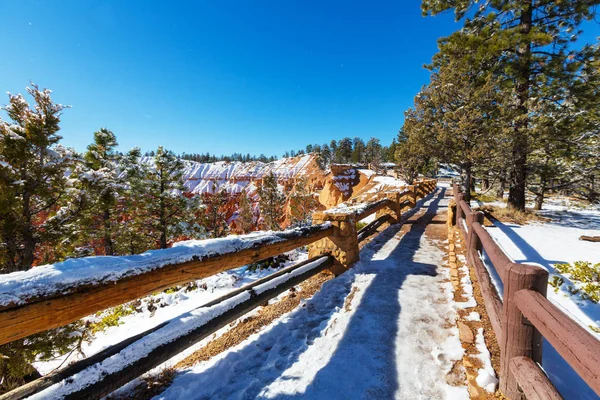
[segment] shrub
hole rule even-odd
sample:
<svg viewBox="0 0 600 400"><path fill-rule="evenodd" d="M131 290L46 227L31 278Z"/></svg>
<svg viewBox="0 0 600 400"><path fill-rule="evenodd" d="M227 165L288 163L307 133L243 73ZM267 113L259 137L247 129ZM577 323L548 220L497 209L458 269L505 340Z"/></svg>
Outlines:
<svg viewBox="0 0 600 400"><path fill-rule="evenodd" d="M362 221L358 221L357 223L356 221L356 230L359 231L363 228L369 224L367 223Z"/></svg>
<svg viewBox="0 0 600 400"><path fill-rule="evenodd" d="M592 264L591 262L581 261L577 261L572 264L556 264L555 269L562 274L568 275L569 279L578 284L577 288L570 285L567 288L571 294L579 294L583 298L596 303L600 302L600 263Z"/></svg>
<svg viewBox="0 0 600 400"><path fill-rule="evenodd" d="M281 254L276 256L267 258L248 265L248 270L253 272L264 269L271 268L280 268L284 266L285 262L289 260L289 256L285 254Z"/></svg>

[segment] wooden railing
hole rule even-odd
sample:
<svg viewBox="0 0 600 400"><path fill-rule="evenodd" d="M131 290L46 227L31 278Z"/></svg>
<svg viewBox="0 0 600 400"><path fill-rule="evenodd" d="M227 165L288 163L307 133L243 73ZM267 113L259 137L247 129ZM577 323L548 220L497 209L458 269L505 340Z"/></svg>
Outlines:
<svg viewBox="0 0 600 400"><path fill-rule="evenodd" d="M455 184L452 189L455 203L454 223L462 232L466 242L467 252L467 263L474 268L480 285L485 307L500 348L500 390L508 399L562 399L560 395L541 368L542 362L542 338L546 339L554 348L595 392L600 396L600 342L584 328L549 301L546 297L548 282L548 272L544 269L536 266L514 263L487 231L483 225L483 212L474 212L465 201L459 187ZM483 259L483 252L502 281L504 288L502 298L498 293Z"/></svg>
<svg viewBox="0 0 600 400"><path fill-rule="evenodd" d="M385 222L399 222L403 210L416 206L418 200L435 190L435 180L425 180L399 190L380 193L377 200L361 204L351 204L315 214L312 226L269 234L257 239L256 234L218 240L230 240L239 246L220 246L227 250L215 253L207 252L194 256L191 261L170 264L112 281L77 283L40 295L20 298L12 303L0 306L0 345L46 330L62 326L107 308L122 304L173 286L183 284L289 251L309 244L309 260L283 269L260 280L233 291L190 312L112 346L90 357L74 363L63 369L49 374L1 396L0 400L21 399L36 393L50 398L57 397L72 399L99 399L146 372L156 367L250 311L294 286L326 269L338 274L350 267L359 258L358 245ZM356 222L376 212L376 219L357 232ZM17 287L14 294L23 292ZM114 361L121 356L122 362Z"/></svg>

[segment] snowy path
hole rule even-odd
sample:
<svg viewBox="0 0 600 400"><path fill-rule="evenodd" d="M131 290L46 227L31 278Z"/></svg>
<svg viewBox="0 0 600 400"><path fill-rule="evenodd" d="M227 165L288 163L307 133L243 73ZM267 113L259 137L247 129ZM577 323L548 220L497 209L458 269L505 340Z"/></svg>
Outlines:
<svg viewBox="0 0 600 400"><path fill-rule="evenodd" d="M266 398L286 399L297 398L324 399L453 399L468 398L466 387L452 387L446 383L446 376L456 360L460 360L463 352L455 325L455 313L447 269L442 267L444 252L437 246L442 244L431 232L445 228L436 213L445 213L446 200L441 191L432 194L420 210L402 228L390 227L361 250L361 260L349 271L337 278L325 283L318 293L295 310L228 351L181 373L167 390L157 397L164 399L239 399Z"/></svg>

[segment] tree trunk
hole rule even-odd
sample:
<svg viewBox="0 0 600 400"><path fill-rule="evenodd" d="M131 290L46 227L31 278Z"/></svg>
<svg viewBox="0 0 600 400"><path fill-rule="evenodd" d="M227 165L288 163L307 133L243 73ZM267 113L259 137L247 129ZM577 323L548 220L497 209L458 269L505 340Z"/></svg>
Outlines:
<svg viewBox="0 0 600 400"><path fill-rule="evenodd" d="M471 170L472 168L470 164L465 165L465 195L464 199L467 204L470 204L471 197L472 181L472 172Z"/></svg>
<svg viewBox="0 0 600 400"><path fill-rule="evenodd" d="M103 219L104 239L104 243L105 255L114 255L113 243L109 226L110 224L110 211L107 209L104 210Z"/></svg>
<svg viewBox="0 0 600 400"><path fill-rule="evenodd" d="M160 179L161 179L160 186L160 198L159 211L160 233L160 249L167 249L167 230L166 211L164 201L164 197L163 195L165 191L165 185L163 181L163 173L161 170Z"/></svg>
<svg viewBox="0 0 600 400"><path fill-rule="evenodd" d="M23 252L21 264L19 269L23 270L27 270L31 268L33 264L36 243L33 232L31 211L30 206L31 200L29 190L25 189L23 196L23 215L24 219L23 234Z"/></svg>
<svg viewBox="0 0 600 400"><path fill-rule="evenodd" d="M489 178L485 177L487 178L483 178L482 181L481 188L482 192L488 191L490 187Z"/></svg>
<svg viewBox="0 0 600 400"><path fill-rule="evenodd" d="M528 38L525 42L520 44L517 49L516 75L516 91L517 103L516 107L517 111L516 119L514 125L512 144L512 162L510 170L510 182L508 205L513 208L524 211L525 207L526 181L527 175L526 169L527 165L528 140L527 135L529 118L528 117L528 108L527 103L529 98L531 67L531 42ZM528 35L532 27L532 13L533 5L531 0L529 0L524 8L520 19L521 35Z"/></svg>
<svg viewBox="0 0 600 400"><path fill-rule="evenodd" d="M496 197L501 200L503 199L505 187L506 180L504 176L501 176L499 180L499 187L496 193Z"/></svg>

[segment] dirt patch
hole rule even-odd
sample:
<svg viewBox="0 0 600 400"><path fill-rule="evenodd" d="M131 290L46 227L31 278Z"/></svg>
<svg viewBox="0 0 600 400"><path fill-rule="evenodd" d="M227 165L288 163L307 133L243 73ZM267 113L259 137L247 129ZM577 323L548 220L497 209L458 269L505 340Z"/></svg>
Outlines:
<svg viewBox="0 0 600 400"><path fill-rule="evenodd" d="M324 271L299 285L299 290L292 289L285 297L274 303L262 307L256 314L243 318L232 324L232 328L221 336L216 337L204 346L186 358L182 360L169 370L173 374L165 374L165 372L145 378L139 385L125 395L109 397L113 400L127 400L132 399L141 400L150 399L165 390L174 378L175 370L188 368L200 362L205 361L237 345L275 320L298 307L302 300L312 297L321 287L323 283L333 278L333 274Z"/></svg>
<svg viewBox="0 0 600 400"><path fill-rule="evenodd" d="M474 307L458 310L458 322L465 332L461 336L461 340L465 353L463 364L469 384L469 392L471 399L504 399L498 389L495 393L488 393L476 384L475 380L483 362L476 357L479 353L476 347L476 342L473 338L479 328L483 328L484 339L491 356L491 362L497 377L500 365L500 350L484 305L483 299L474 269L467 266L468 273L473 289L473 297L477 303ZM465 264L461 261L466 258L465 242L459 230L454 227L450 227L448 232L449 246L449 264L453 266L457 276L453 277L454 297L456 302L465 302L463 284L458 283L465 275L464 268ZM472 312L477 312L480 316L480 321L470 321L465 318ZM465 336L466 330L470 330L470 334ZM457 257L461 255L465 257Z"/></svg>

